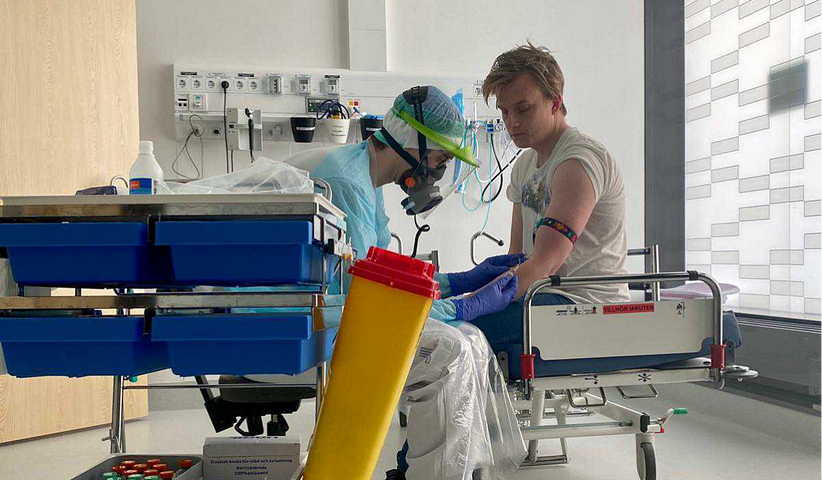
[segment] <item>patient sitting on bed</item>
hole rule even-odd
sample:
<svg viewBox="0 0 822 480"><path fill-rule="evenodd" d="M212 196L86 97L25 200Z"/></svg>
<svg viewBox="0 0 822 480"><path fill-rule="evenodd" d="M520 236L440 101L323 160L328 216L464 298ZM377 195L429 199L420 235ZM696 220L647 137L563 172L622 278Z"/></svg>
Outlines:
<svg viewBox="0 0 822 480"><path fill-rule="evenodd" d="M525 253L529 259L518 268L518 299L535 282L553 275L574 276L625 274L627 252L625 188L617 163L602 144L567 123L562 93L564 82L561 70L552 56L545 50L529 44L504 53L498 57L483 86L484 97L495 95L506 126L517 147L526 149L514 166L507 196L513 204L509 253ZM551 294L540 298L542 304L615 303L630 301L627 285L601 285L592 287L545 290ZM522 341L522 321L500 322L497 316L484 316L472 322L484 332L491 346Z"/></svg>

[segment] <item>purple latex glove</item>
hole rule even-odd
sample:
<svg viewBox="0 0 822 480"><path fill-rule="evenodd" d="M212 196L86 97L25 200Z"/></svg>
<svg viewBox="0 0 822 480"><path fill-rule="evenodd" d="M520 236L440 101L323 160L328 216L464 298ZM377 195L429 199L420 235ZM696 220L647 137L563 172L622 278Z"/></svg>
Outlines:
<svg viewBox="0 0 822 480"><path fill-rule="evenodd" d="M518 285L516 273L512 271L499 277L495 280L471 294L462 298L452 300L456 308L456 320L470 321L480 316L500 312L512 301L516 294Z"/></svg>
<svg viewBox="0 0 822 480"><path fill-rule="evenodd" d="M525 260L525 254L519 254L501 255L488 258L471 270L463 272L450 273L446 274L449 281L452 296L456 296L475 291L492 281L510 269L524 262Z"/></svg>

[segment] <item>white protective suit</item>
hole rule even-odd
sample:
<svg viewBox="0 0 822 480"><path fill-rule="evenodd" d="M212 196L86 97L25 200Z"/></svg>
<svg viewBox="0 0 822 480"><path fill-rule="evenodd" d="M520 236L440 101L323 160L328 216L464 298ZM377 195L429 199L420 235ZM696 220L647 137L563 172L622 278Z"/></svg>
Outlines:
<svg viewBox="0 0 822 480"><path fill-rule="evenodd" d="M493 353L483 333L472 324L463 322L450 324L428 319L404 389L401 405L408 417L408 454L406 460L409 467L405 477L409 480L471 480L474 471L482 468L493 473L494 478L517 469L527 454L503 377Z"/></svg>

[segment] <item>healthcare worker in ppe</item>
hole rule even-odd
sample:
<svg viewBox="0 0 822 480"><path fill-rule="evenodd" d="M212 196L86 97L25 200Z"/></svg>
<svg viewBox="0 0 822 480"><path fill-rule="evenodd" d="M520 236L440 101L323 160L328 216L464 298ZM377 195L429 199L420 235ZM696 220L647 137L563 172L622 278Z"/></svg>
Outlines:
<svg viewBox="0 0 822 480"><path fill-rule="evenodd" d="M289 159L286 163L309 170L312 178L324 180L331 186L334 204L346 213L347 230L352 245L358 256L364 256L371 246L387 248L391 239L381 186L395 183L409 196L402 203L408 215L422 214L436 208L443 200L442 192L454 181L445 175L447 164L452 161L460 161L476 167L471 148L461 146L465 125L463 115L451 98L434 86L411 88L398 97L384 119L384 127L366 141L338 148L310 150ZM436 275L444 299L435 302L430 316L443 321L463 320L469 321L483 315L500 311L509 303L516 291L516 280L513 274L497 278L524 260L523 255L504 255L489 258L471 271ZM470 292L468 297L456 298Z"/></svg>
<svg viewBox="0 0 822 480"><path fill-rule="evenodd" d="M514 469L525 456L524 446L502 378L490 347L481 332L467 321L502 310L513 299L517 289L516 277L510 269L523 261L523 255L504 255L489 258L470 271L437 275L443 299L435 301L421 338L402 397L408 407L408 440L398 456L398 469L387 472L390 479L470 479L475 469L492 466ZM387 248L391 239L381 186L395 183L408 195L402 204L409 216L429 212L443 201L443 194L454 181L445 174L449 162L457 161L476 166L471 149L461 145L466 123L457 105L437 87L413 87L399 96L384 117L383 128L365 141L357 144L329 149L310 150L289 159L287 163L309 170L312 178L324 180L332 187L334 204L345 212L349 238L359 257L365 255L371 246Z"/></svg>

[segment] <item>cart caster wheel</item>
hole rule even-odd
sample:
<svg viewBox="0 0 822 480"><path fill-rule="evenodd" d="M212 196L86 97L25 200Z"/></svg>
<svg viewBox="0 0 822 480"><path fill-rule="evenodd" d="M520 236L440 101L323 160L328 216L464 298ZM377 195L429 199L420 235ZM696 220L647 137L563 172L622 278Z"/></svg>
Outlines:
<svg viewBox="0 0 822 480"><path fill-rule="evenodd" d="M407 417L404 413L400 412L399 414L399 418L400 426L404 428L407 427Z"/></svg>
<svg viewBox="0 0 822 480"><path fill-rule="evenodd" d="M656 463L654 445L651 443L641 443L640 447L642 451L638 459L639 462L637 466L640 480L656 480L657 477L656 472Z"/></svg>

